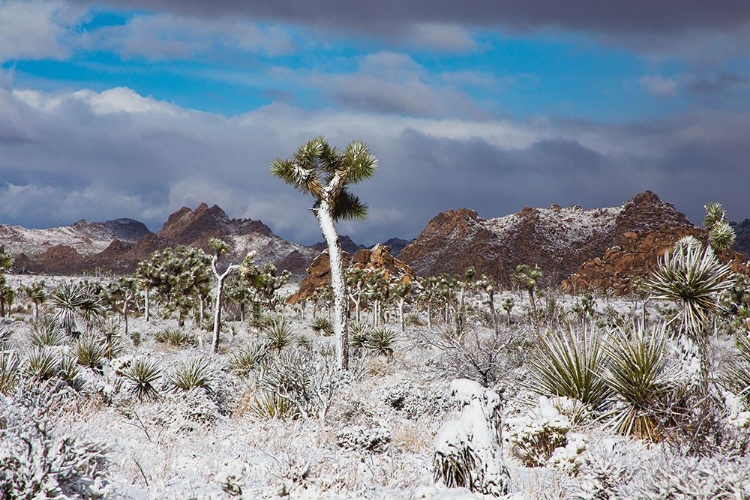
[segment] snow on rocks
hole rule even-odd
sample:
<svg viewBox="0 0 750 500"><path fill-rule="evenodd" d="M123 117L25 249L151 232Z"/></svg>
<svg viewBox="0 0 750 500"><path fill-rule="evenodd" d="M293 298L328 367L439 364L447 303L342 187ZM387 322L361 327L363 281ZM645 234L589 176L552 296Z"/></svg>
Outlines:
<svg viewBox="0 0 750 500"><path fill-rule="evenodd" d="M457 379L450 383L450 395L458 407L459 418L444 423L436 435L434 460L436 480L450 487L466 487L475 492L496 496L507 494L510 486L510 477L503 460L500 436L500 420L501 400L497 394L475 382L467 379Z"/></svg>

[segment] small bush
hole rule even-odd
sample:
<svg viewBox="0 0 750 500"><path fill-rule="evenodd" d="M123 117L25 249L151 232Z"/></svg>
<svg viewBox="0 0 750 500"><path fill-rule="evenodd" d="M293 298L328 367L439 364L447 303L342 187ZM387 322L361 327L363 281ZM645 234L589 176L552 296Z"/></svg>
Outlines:
<svg viewBox="0 0 750 500"><path fill-rule="evenodd" d="M310 326L317 335L326 336L330 336L334 334L333 326L332 322L328 318L322 317L315 317Z"/></svg>
<svg viewBox="0 0 750 500"><path fill-rule="evenodd" d="M0 351L0 393L8 395L14 390L17 379L18 381L20 366L21 364L20 359L14 351L6 350L8 351Z"/></svg>
<svg viewBox="0 0 750 500"><path fill-rule="evenodd" d="M173 372L167 377L167 381L170 386L177 390L186 391L196 388L204 389L207 393L213 393L212 383L214 378L214 371L209 358L201 357L197 357L183 362L175 368Z"/></svg>
<svg viewBox="0 0 750 500"><path fill-rule="evenodd" d="M273 317L267 325L262 328L267 341L268 348L273 349L279 352L293 343L295 339L295 330L291 321L287 318L283 316Z"/></svg>
<svg viewBox="0 0 750 500"><path fill-rule="evenodd" d="M29 376L42 381L48 380L56 376L59 370L60 360L54 352L48 348L34 348L29 352L25 371Z"/></svg>
<svg viewBox="0 0 750 500"><path fill-rule="evenodd" d="M162 371L155 360L137 359L123 370L122 375L126 380L128 385L128 392L132 395L138 398L139 401L156 399L160 396L157 387L162 375Z"/></svg>
<svg viewBox="0 0 750 500"><path fill-rule="evenodd" d="M254 369L258 367L264 362L267 357L268 351L268 345L265 343L255 343L240 350L229 358L229 366L233 373L240 376L246 376Z"/></svg>
<svg viewBox="0 0 750 500"><path fill-rule="evenodd" d="M250 415L259 420L269 420L276 419L283 420L292 419L298 417L299 413L295 405L287 399L281 397L276 393L265 391L259 391L248 409Z"/></svg>
<svg viewBox="0 0 750 500"><path fill-rule="evenodd" d="M59 326L54 317L50 315L45 315L32 322L32 332L30 338L31 344L37 347L56 346L64 345L67 340L67 336L64 331Z"/></svg>
<svg viewBox="0 0 750 500"><path fill-rule="evenodd" d="M63 356L60 361L58 374L61 380L68 384L72 388L78 391L82 389L85 382L80 376L80 369L75 358L67 356Z"/></svg>
<svg viewBox="0 0 750 500"><path fill-rule="evenodd" d="M78 364L91 369L98 373L102 373L102 362L105 356L105 347L94 335L85 335L77 340L74 349L76 359Z"/></svg>
<svg viewBox="0 0 750 500"><path fill-rule="evenodd" d="M165 343L177 347L182 346L195 345L196 341L194 335L181 329L165 329L157 332L154 337L157 342Z"/></svg>
<svg viewBox="0 0 750 500"><path fill-rule="evenodd" d="M393 356L395 341L396 343L397 333L390 329L385 327L381 327L369 331L364 342L364 347L368 350L378 355Z"/></svg>

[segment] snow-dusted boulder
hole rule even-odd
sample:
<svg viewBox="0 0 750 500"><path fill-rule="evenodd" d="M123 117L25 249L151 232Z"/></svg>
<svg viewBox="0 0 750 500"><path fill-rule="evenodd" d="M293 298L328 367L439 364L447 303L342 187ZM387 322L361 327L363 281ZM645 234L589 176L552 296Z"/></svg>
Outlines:
<svg viewBox="0 0 750 500"><path fill-rule="evenodd" d="M473 492L497 496L507 494L510 486L510 477L503 461L501 442L501 400L497 394L475 382L467 379L457 379L450 383L450 395L457 405L459 413L458 419L445 422L436 435L434 461L436 482L443 482L448 488L465 487Z"/></svg>

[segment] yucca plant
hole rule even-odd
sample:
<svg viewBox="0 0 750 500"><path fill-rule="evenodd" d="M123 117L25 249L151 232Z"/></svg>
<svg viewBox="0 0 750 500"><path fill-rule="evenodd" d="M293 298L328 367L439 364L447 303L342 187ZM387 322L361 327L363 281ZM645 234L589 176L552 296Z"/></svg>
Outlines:
<svg viewBox="0 0 750 500"><path fill-rule="evenodd" d="M272 318L268 325L264 326L262 329L265 335L268 347L279 352L293 343L296 335L294 327L291 321L284 316L278 316L273 318Z"/></svg>
<svg viewBox="0 0 750 500"><path fill-rule="evenodd" d="M76 390L82 389L85 383L84 379L79 376L81 371L76 359L69 356L63 356L60 361L58 374L61 379L71 387Z"/></svg>
<svg viewBox="0 0 750 500"><path fill-rule="evenodd" d="M169 329L161 330L156 333L154 338L158 342L166 343L173 346L195 345L195 338L190 332L177 328L175 329Z"/></svg>
<svg viewBox="0 0 750 500"><path fill-rule="evenodd" d="M46 314L36 318L31 324L32 328L30 338L31 344L37 347L58 346L65 344L67 340L65 332L61 329L54 316Z"/></svg>
<svg viewBox="0 0 750 500"><path fill-rule="evenodd" d="M260 366L266 359L268 352L268 347L267 343L257 342L240 350L229 358L229 365L231 370L236 374L240 376L246 376L254 369Z"/></svg>
<svg viewBox="0 0 750 500"><path fill-rule="evenodd" d="M8 342L8 341L15 330L13 326L13 321L0 321L0 346L1 346Z"/></svg>
<svg viewBox="0 0 750 500"><path fill-rule="evenodd" d="M328 318L324 317L315 317L310 326L317 335L328 336L333 335L333 324Z"/></svg>
<svg viewBox="0 0 750 500"><path fill-rule="evenodd" d="M750 402L750 339L746 334L742 333L736 336L735 340L735 344L737 348L737 355L728 359L725 363L724 370L720 379L723 385L737 394L743 397L746 401Z"/></svg>
<svg viewBox="0 0 750 500"><path fill-rule="evenodd" d="M162 375L162 371L158 364L155 360L143 359L136 359L127 367L123 371L122 376L127 381L129 393L138 398L138 401L159 399L158 384Z"/></svg>
<svg viewBox="0 0 750 500"><path fill-rule="evenodd" d="M397 338L397 333L390 329L385 327L371 329L367 334L364 343L364 347L368 350L378 355L391 356L393 355L395 343Z"/></svg>
<svg viewBox="0 0 750 500"><path fill-rule="evenodd" d="M250 415L259 420L269 420L276 419L285 420L295 418L300 414L295 405L287 399L281 397L276 393L265 391L259 391L256 395L253 402L249 408Z"/></svg>
<svg viewBox="0 0 750 500"><path fill-rule="evenodd" d="M368 327L361 323L353 323L350 327L350 347L357 349L364 349L367 340L368 334Z"/></svg>
<svg viewBox="0 0 750 500"><path fill-rule="evenodd" d="M168 384L175 390L189 391L194 388L200 388L209 393L213 392L212 384L214 377L214 371L209 358L203 357L196 357L185 361L180 364L168 375L167 380Z"/></svg>
<svg viewBox="0 0 750 500"><path fill-rule="evenodd" d="M665 355L665 347L667 336L664 324L653 326L650 332L645 332L642 327L637 327L630 335L622 329L612 331L608 341L603 345L608 357L608 366L603 377L606 383L614 392L617 403L608 414L612 419L610 423L617 433L655 442L660 439L657 430L660 420L658 412L674 386L670 380L675 374L667 370Z"/></svg>
<svg viewBox="0 0 750 500"><path fill-rule="evenodd" d="M599 337L593 333L583 332L579 334L571 330L567 330L539 336L535 347L532 351L529 360L531 367L529 389L543 396L562 396L578 400L587 405L594 411L602 411L609 401L612 392L601 377L605 367L605 357Z"/></svg>
<svg viewBox="0 0 750 500"><path fill-rule="evenodd" d="M707 338L707 327L713 315L721 310L719 295L733 286L731 267L718 261L710 247L705 247L696 239L689 236L679 240L672 252L667 252L646 284L654 299L671 301L678 306L678 312L668 319L668 324L674 324L681 334L681 347L686 361L694 357L698 358L700 369L700 383L706 388L708 383Z"/></svg>
<svg viewBox="0 0 750 500"><path fill-rule="evenodd" d="M29 376L41 381L49 380L57 375L59 370L60 360L54 351L48 348L33 348L28 355L25 371Z"/></svg>
<svg viewBox="0 0 750 500"><path fill-rule="evenodd" d="M77 340L74 347L74 353L77 363L82 366L87 367L97 372L101 372L102 368L102 362L105 356L105 347L103 343L93 335L85 335Z"/></svg>
<svg viewBox="0 0 750 500"><path fill-rule="evenodd" d="M0 393L8 395L14 390L17 379L18 380L21 363L19 356L13 351L9 350L0 351Z"/></svg>

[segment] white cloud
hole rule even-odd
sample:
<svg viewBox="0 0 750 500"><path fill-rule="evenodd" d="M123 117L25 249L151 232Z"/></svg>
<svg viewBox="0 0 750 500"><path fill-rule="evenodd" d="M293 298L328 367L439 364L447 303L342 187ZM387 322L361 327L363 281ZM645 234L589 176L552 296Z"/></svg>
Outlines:
<svg viewBox="0 0 750 500"><path fill-rule="evenodd" d="M0 62L21 59L63 58L68 55L69 49L66 42L70 35L70 29L78 24L83 17L85 11L80 8L72 8L62 1L42 1L32 0L24 1L0 0Z"/></svg>

